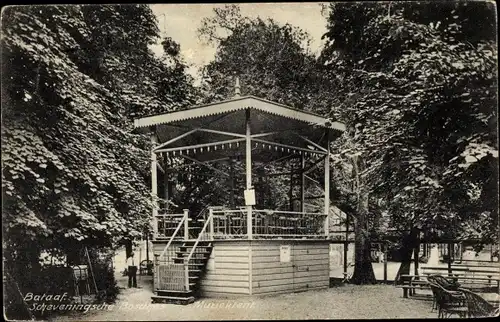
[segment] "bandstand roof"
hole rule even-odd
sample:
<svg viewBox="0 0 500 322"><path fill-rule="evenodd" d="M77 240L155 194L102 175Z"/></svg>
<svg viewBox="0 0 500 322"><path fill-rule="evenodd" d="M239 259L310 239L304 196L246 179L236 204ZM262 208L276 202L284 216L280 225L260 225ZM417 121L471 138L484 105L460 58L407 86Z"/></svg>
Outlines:
<svg viewBox="0 0 500 322"><path fill-rule="evenodd" d="M160 152L187 155L196 155L196 160L208 160L221 156L227 156L229 150L235 155L244 152L244 142L246 130L246 110L250 111L250 124L253 149L259 148L259 155L266 160L279 154L320 152L326 141L325 129L329 129L329 138L331 142L345 130L345 125L306 111L299 110L254 96L242 96L215 103L193 107L189 109L141 118L134 121L135 132L140 133L156 132L159 146L156 150Z"/></svg>

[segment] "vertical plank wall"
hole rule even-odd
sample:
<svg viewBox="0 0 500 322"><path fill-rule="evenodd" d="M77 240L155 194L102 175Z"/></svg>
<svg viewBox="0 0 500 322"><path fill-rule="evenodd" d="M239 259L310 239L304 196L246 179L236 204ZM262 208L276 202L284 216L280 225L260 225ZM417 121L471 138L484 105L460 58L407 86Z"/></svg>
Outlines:
<svg viewBox="0 0 500 322"><path fill-rule="evenodd" d="M252 241L252 294L269 294L286 293L311 289L324 288L329 288L329 243L325 241L297 241L275 240L268 240L264 241ZM290 262L280 262L280 245L291 245L291 255Z"/></svg>
<svg viewBox="0 0 500 322"><path fill-rule="evenodd" d="M211 297L227 297L249 295L250 276L249 271L250 242L245 240L237 241L217 241L213 242L213 249L207 267L206 272L201 281L201 292L202 296Z"/></svg>
<svg viewBox="0 0 500 322"><path fill-rule="evenodd" d="M204 275L201 280L201 295L205 297L227 297L287 293L329 287L329 241L289 240L257 240L249 241L245 240L229 241L213 241L213 249ZM291 251L290 262L280 262L280 245L291 245ZM154 244L154 254L160 254L166 244Z"/></svg>

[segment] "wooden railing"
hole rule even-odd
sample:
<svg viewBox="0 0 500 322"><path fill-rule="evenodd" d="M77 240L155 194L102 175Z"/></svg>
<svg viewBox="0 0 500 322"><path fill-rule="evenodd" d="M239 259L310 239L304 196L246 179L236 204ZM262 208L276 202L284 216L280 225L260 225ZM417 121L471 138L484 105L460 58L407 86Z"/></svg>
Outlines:
<svg viewBox="0 0 500 322"><path fill-rule="evenodd" d="M252 210L252 234L254 238L312 238L325 237L324 230L324 224L326 215L321 213L310 213L286 211L256 210ZM214 239L241 239L247 237L247 213L244 208L239 210L213 210Z"/></svg>
<svg viewBox="0 0 500 322"><path fill-rule="evenodd" d="M237 238L235 239L247 237L247 214L245 210L228 210L213 210L213 227L214 225L213 237L214 239Z"/></svg>
<svg viewBox="0 0 500 322"><path fill-rule="evenodd" d="M248 238L247 219L247 212L245 208L237 209L224 209L221 207L210 207L210 211L202 211L195 220L202 222L204 226L213 227L213 229L203 231L199 226L189 225L188 210L185 210L183 214L160 214L156 216L158 230L156 239L169 239L173 237L176 240L191 240L200 237L200 230L203 235L204 240L223 239L244 239ZM326 215L322 213L264 210L252 209L252 232L253 238L267 239L282 238L326 238L324 227ZM174 234L181 221L183 222L183 233Z"/></svg>
<svg viewBox="0 0 500 322"><path fill-rule="evenodd" d="M325 237L324 230L324 224L326 215L321 213L310 213L286 211L255 210L253 213L253 236L258 237L272 238L273 237L298 238L312 238Z"/></svg>
<svg viewBox="0 0 500 322"><path fill-rule="evenodd" d="M168 239L173 236L178 224L182 221L184 225L183 235L176 235L176 239L189 239L189 225L188 210L184 208L184 212L181 214L159 214L155 216L155 227L157 227L157 231L155 233L155 239Z"/></svg>
<svg viewBox="0 0 500 322"><path fill-rule="evenodd" d="M180 250L180 243L177 241L186 239L188 235L188 213L186 209L181 217L178 215L169 215L173 217L181 218L178 221L176 226L169 238L167 244L161 253L155 256L155 271L156 289L163 289L184 291L185 280L182 263L175 263L173 259L177 258L177 254Z"/></svg>
<svg viewBox="0 0 500 322"><path fill-rule="evenodd" d="M190 290L189 281L189 264L191 260L198 258L203 258L205 254L202 253L197 247L200 241L209 241L213 240L214 227L213 222L213 209L209 208L209 214L205 221L204 225L197 238L188 256L184 258L184 270L185 288L186 292Z"/></svg>

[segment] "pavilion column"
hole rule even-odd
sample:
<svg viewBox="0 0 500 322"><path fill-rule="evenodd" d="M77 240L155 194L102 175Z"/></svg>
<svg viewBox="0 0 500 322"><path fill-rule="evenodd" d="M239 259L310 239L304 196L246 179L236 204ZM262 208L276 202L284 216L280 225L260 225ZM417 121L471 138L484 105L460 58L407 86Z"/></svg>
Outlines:
<svg viewBox="0 0 500 322"><path fill-rule="evenodd" d="M300 160L301 164L300 177L301 175L300 182L300 198L301 208L301 212L305 212L305 175L304 171L305 165L305 160L304 153L301 153Z"/></svg>
<svg viewBox="0 0 500 322"><path fill-rule="evenodd" d="M248 107L246 110L246 149L245 153L246 163L246 189L248 190L252 189L252 166L251 161L252 163L251 156L251 138L250 115L250 110ZM253 239L252 232L253 231L252 226L252 205L246 205L247 217L247 231L248 239Z"/></svg>
<svg viewBox="0 0 500 322"><path fill-rule="evenodd" d="M325 129L326 139L326 145L327 153L325 157L324 164L324 212L325 216L324 229L325 235L328 236L329 234L329 220L330 198L330 148L329 129Z"/></svg>
<svg viewBox="0 0 500 322"><path fill-rule="evenodd" d="M294 175L294 171L293 162L290 162L290 176L289 195L289 210L292 211L294 210L293 205L293 193Z"/></svg>
<svg viewBox="0 0 500 322"><path fill-rule="evenodd" d="M164 205L165 213L168 213L169 203L169 201L171 197L169 190L170 186L168 170L167 166L167 162L164 162L164 174L163 178L164 184L164 189L163 193L165 201L165 207Z"/></svg>
<svg viewBox="0 0 500 322"><path fill-rule="evenodd" d="M151 185L152 205L153 203L152 212L152 219L153 239L157 239L158 230L158 226L157 217L158 213L157 190L157 155L152 149L151 154ZM158 141L155 133L151 134L151 141L153 148L157 145Z"/></svg>
<svg viewBox="0 0 500 322"><path fill-rule="evenodd" d="M234 161L231 157L229 160L230 173L229 171L230 190L230 197L229 195L230 201L230 207L231 209L235 209L234 190L235 189L234 182Z"/></svg>

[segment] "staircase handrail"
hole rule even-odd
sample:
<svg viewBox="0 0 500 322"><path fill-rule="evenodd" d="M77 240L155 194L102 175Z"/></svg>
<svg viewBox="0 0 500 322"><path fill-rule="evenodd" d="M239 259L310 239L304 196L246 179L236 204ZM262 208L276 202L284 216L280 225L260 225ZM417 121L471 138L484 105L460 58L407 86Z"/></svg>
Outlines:
<svg viewBox="0 0 500 322"><path fill-rule="evenodd" d="M197 238L194 245L193 246L189 255L185 261L185 263L187 262L188 264L191 259L197 246L201 240L202 235L203 235L207 228L209 224L213 217L213 212L210 212L208 219L204 224L204 225Z"/></svg>
<svg viewBox="0 0 500 322"><path fill-rule="evenodd" d="M213 212L209 207L209 215L207 219L204 224L204 225L197 238L187 258L185 256L184 262L185 284L186 291L189 291L189 269L188 265L193 255L196 248L201 240L202 237L207 228L209 223L213 220Z"/></svg>
<svg viewBox="0 0 500 322"><path fill-rule="evenodd" d="M203 215L207 212L209 207L207 206L206 206L196 215L195 219L198 220L198 218L202 217L202 215Z"/></svg>
<svg viewBox="0 0 500 322"><path fill-rule="evenodd" d="M227 207L223 206L205 206L198 214L195 218L197 221L202 215L206 215L210 208L217 209L224 209Z"/></svg>
<svg viewBox="0 0 500 322"><path fill-rule="evenodd" d="M186 219L185 215L179 223L174 232L170 238L167 244L160 255L159 254L159 258L160 258L165 254L167 250L170 246L173 240L176 236L180 229L184 223Z"/></svg>

